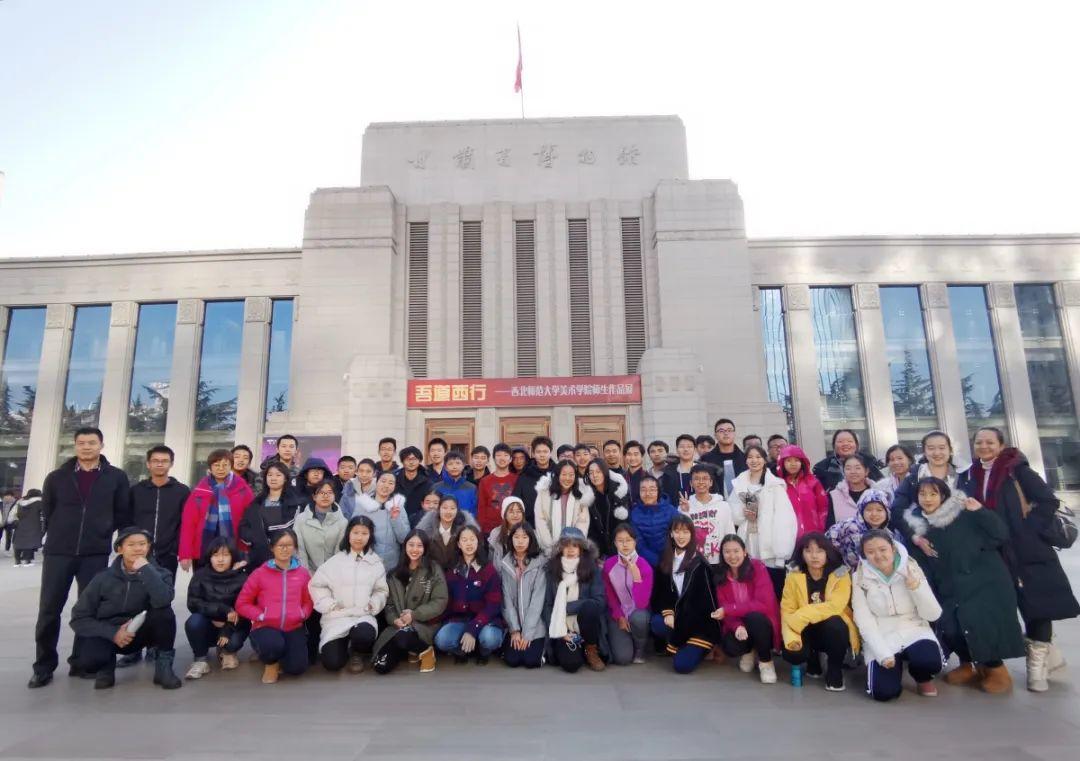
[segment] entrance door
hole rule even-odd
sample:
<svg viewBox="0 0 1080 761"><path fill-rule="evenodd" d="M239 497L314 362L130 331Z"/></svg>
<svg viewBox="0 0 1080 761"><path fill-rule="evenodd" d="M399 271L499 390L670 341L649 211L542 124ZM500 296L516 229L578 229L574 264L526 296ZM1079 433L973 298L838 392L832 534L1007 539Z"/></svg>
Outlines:
<svg viewBox="0 0 1080 761"><path fill-rule="evenodd" d="M580 443L596 446L602 450L604 441L613 439L621 443L625 442L625 416L621 415L611 416L579 416L575 418L577 438L575 444Z"/></svg>
<svg viewBox="0 0 1080 761"><path fill-rule="evenodd" d="M425 423L425 444L433 438L439 437L445 439L449 445L449 449L461 452L465 457L468 464L468 458L474 442L474 431L475 421L471 419L427 419Z"/></svg>
<svg viewBox="0 0 1080 761"><path fill-rule="evenodd" d="M504 442L513 447L518 446L528 448L532 440L537 436L550 436L550 417L515 417L500 419L500 441Z"/></svg>

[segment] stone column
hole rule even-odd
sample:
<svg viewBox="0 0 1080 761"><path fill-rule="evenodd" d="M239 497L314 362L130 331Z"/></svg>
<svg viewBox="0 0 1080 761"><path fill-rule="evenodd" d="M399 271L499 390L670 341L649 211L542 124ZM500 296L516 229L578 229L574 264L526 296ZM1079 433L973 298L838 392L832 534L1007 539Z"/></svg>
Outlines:
<svg viewBox="0 0 1080 761"><path fill-rule="evenodd" d="M888 447L897 442L898 434L891 385L891 378L886 349L886 340L880 304L880 294L878 285L862 283L854 285L856 333L863 384L869 439L863 446L880 457Z"/></svg>
<svg viewBox="0 0 1080 761"><path fill-rule="evenodd" d="M994 282L988 288L991 322L996 342L1002 391L1009 428L1010 444L1019 448L1027 457L1031 466L1042 474L1043 470L1041 447L1039 439L1019 317L1016 305L1014 286L1012 282Z"/></svg>
<svg viewBox="0 0 1080 761"><path fill-rule="evenodd" d="M2 370L2 363L6 348L6 343L10 319L10 309L5 306L0 306L0 370Z"/></svg>
<svg viewBox="0 0 1080 761"><path fill-rule="evenodd" d="M75 308L70 304L48 304L38 373L35 402L27 451L27 465L24 483L27 488L40 488L47 474L55 468L58 454L58 442L70 355Z"/></svg>
<svg viewBox="0 0 1080 761"><path fill-rule="evenodd" d="M1078 419L1080 419L1080 281L1057 282L1055 296L1061 329L1063 346L1068 367L1074 406Z"/></svg>
<svg viewBox="0 0 1080 761"><path fill-rule="evenodd" d="M969 439L960 368L946 283L926 283L921 286L921 302L928 346L928 351L939 427L952 438L958 464L966 464L969 459L969 447L964 443Z"/></svg>
<svg viewBox="0 0 1080 761"><path fill-rule="evenodd" d="M267 388L272 309L271 299L267 297L248 297L245 301L244 322L242 342L242 359L240 368L236 422L235 442L249 445L258 456L261 446Z"/></svg>
<svg viewBox="0 0 1080 761"><path fill-rule="evenodd" d="M694 434L701 430L706 417L706 388L703 367L697 354L686 348L653 348L645 351L639 363L642 388L642 444L657 439L667 441L673 452L676 435L688 432Z"/></svg>
<svg viewBox="0 0 1080 761"><path fill-rule="evenodd" d="M201 345L205 306L201 299L180 299L177 305L173 361L170 379L165 438L166 444L175 450L176 458L172 472L181 480L187 479L192 469L196 397L200 367Z"/></svg>
<svg viewBox="0 0 1080 761"><path fill-rule="evenodd" d="M104 454L116 467L122 467L123 463L133 364L135 352L139 310L139 305L133 301L112 302L99 420L99 424L104 436Z"/></svg>
<svg viewBox="0 0 1080 761"><path fill-rule="evenodd" d="M813 462L825 456L824 428L822 422L818 372L812 320L810 312L811 299L808 285L788 285L783 288L784 309L795 422L798 443Z"/></svg>

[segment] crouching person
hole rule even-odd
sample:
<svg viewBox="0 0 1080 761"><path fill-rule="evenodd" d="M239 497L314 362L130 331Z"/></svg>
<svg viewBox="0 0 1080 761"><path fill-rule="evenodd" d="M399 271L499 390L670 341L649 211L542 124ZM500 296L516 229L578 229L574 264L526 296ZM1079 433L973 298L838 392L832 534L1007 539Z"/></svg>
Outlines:
<svg viewBox="0 0 1080 761"><path fill-rule="evenodd" d="M152 538L149 532L129 526L118 533L114 546L118 556L109 567L95 576L79 598L72 612L71 624L76 636L79 668L85 673L96 673L95 689L109 689L115 685L116 657L140 651L144 647L154 647L157 652L153 682L165 689L178 689L182 683L173 671L176 620L171 606L174 594L173 580L169 572L148 561Z"/></svg>
<svg viewBox="0 0 1080 761"><path fill-rule="evenodd" d="M216 647L222 670L233 670L239 666L238 654L250 632L250 621L240 617L235 608L237 598L246 580L246 561L240 561L231 541L221 535L214 538L204 550L203 561L189 585L187 593L187 603L190 615L183 626L195 659L185 675L186 680L199 679L211 672L208 656L211 646Z"/></svg>

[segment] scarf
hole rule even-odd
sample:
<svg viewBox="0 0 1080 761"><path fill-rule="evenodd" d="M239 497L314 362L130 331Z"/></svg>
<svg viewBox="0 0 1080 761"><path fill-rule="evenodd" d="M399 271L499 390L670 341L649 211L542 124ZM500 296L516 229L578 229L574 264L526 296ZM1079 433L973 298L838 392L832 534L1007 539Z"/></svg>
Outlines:
<svg viewBox="0 0 1080 761"><path fill-rule="evenodd" d="M981 460L976 460L971 467L969 474L973 491L972 497L991 509L996 509L998 494L1003 483L1012 473L1017 460L1016 451L1013 447L1002 450L990 466L988 480Z"/></svg>
<svg viewBox="0 0 1080 761"><path fill-rule="evenodd" d="M577 615L567 615L567 603L577 601L579 596L579 585L577 573L580 558L571 559L563 557L561 563L563 573L562 578L558 586L552 609L549 627L549 637L562 639L569 633L578 633Z"/></svg>
<svg viewBox="0 0 1080 761"><path fill-rule="evenodd" d="M224 482L220 484L211 476L208 480L213 495L213 499L209 506L203 530L202 545L207 547L214 538L221 536L231 540L234 536L232 522L231 509L227 491L235 475L230 473Z"/></svg>

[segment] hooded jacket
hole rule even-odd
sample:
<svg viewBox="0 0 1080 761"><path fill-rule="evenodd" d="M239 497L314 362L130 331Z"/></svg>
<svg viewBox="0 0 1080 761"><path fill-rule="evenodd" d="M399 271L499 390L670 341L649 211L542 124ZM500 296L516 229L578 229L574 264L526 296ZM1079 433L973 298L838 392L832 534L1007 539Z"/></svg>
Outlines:
<svg viewBox="0 0 1080 761"><path fill-rule="evenodd" d="M315 504L309 504L296 518L294 529L297 535L297 557L312 574L324 563L338 552L345 534L347 522L336 504L327 512L322 521L315 517Z"/></svg>
<svg viewBox="0 0 1080 761"><path fill-rule="evenodd" d="M180 537L178 555L181 560L194 560L202 557L202 534L210 506L214 501L212 476L207 476L191 491L184 505L180 529ZM243 521L247 508L254 498L245 480L236 476L230 471L223 485L229 500L234 541L239 535L239 527Z"/></svg>
<svg viewBox="0 0 1080 761"><path fill-rule="evenodd" d="M853 577L852 590L852 604L854 616L867 657L882 664L919 640L938 642L930 624L940 618L942 609L922 572L901 543L894 541L895 563L893 572L887 576L863 558ZM907 589L907 578L913 574L922 582L913 590Z"/></svg>
<svg viewBox="0 0 1080 761"><path fill-rule="evenodd" d="M589 519L588 538L596 544L602 557L610 556L615 552L613 543L615 527L629 518L629 487L624 477L613 471L609 471L609 477L602 493L598 493L593 489L595 499L589 507Z"/></svg>
<svg viewBox="0 0 1080 761"><path fill-rule="evenodd" d="M329 642L346 637L354 626L365 622L377 630L378 624L376 617L385 607L389 592L385 568L379 556L373 552L359 554L351 550L338 552L318 567L309 583L308 588L315 610L321 615L319 650Z"/></svg>
<svg viewBox="0 0 1080 761"><path fill-rule="evenodd" d="M477 487L468 480L464 472L455 480L444 470L440 480L435 482L434 489L440 496L451 496L457 501L459 509L475 517L477 512Z"/></svg>
<svg viewBox="0 0 1080 761"><path fill-rule="evenodd" d="M524 639L529 641L544 640L547 630L542 619L546 597L547 578L546 559L542 554L529 560L522 575L518 577L514 557L504 555L498 564L503 594L502 616L506 623L508 633L519 632Z"/></svg>
<svg viewBox="0 0 1080 761"><path fill-rule="evenodd" d="M534 460L530 460L518 477L511 495L522 499L524 506L525 520L535 527L535 519L536 485L543 476L554 473L556 461L550 460L547 468L541 468Z"/></svg>
<svg viewBox="0 0 1080 761"><path fill-rule="evenodd" d="M42 511L42 497L38 496L25 497L17 502L13 509L16 519L13 543L13 548L18 551L35 551L40 548L44 534L44 521Z"/></svg>
<svg viewBox="0 0 1080 761"><path fill-rule="evenodd" d="M98 475L84 502L76 478L77 458L70 458L46 477L43 486L42 507L46 532L44 553L73 556L107 555L112 552L112 539L114 531L132 525L128 478L122 470L111 465L105 457L101 455Z"/></svg>
<svg viewBox="0 0 1080 761"><path fill-rule="evenodd" d="M833 453L819 461L812 469L813 474L827 492L835 488L844 478L842 465L838 457ZM867 482L879 481L883 476L881 469L882 465L875 457L867 453L860 451L856 453L868 471ZM781 462L784 457L781 453Z"/></svg>
<svg viewBox="0 0 1080 761"><path fill-rule="evenodd" d="M812 474L809 460L802 449L798 446L789 444L782 449L777 466L777 476L784 480L787 487L788 498L796 515L798 529L797 538L807 533L815 531L824 532L828 515L828 497L826 491L816 477ZM802 469L796 477L789 476L784 469L784 463L788 457L797 457L802 463Z"/></svg>
<svg viewBox="0 0 1080 761"><path fill-rule="evenodd" d="M278 530L294 527L296 515L306 503L306 499L287 485L283 491L278 505L266 506L268 492L264 492L257 496L244 514L239 527L239 536L242 543L248 547L247 559L251 567L260 566L272 558L272 554L269 543L269 536Z"/></svg>
<svg viewBox="0 0 1080 761"><path fill-rule="evenodd" d="M272 559L256 568L245 583L237 599L236 606L237 613L252 622L252 629L270 628L286 632L292 631L302 626L313 610L313 605L308 586L311 578L307 569L302 566L297 558L293 557L287 569L281 570Z"/></svg>
<svg viewBox="0 0 1080 761"><path fill-rule="evenodd" d="M596 499L592 488L579 479L578 486L581 497L577 499L571 491L567 499L564 512L560 497L556 497L551 494L551 486L553 475L547 474L536 483L535 526L538 540L543 553L548 555L565 527L576 527L586 536L590 536L590 509Z"/></svg>
<svg viewBox="0 0 1080 761"><path fill-rule="evenodd" d="M445 542L439 529L440 523L438 510L434 510L425 513L416 528L423 531L429 538L429 552L432 559L444 570L453 562L454 555L453 536L459 527L466 525L479 529L474 517L469 513L459 510L458 514L462 517L462 522L451 530L449 542Z"/></svg>
<svg viewBox="0 0 1080 761"><path fill-rule="evenodd" d="M787 486L781 478L766 470L764 474L762 487L754 495L750 486L748 471L741 473L734 482L729 500L737 533L743 540L751 557L759 559L769 568L785 568L794 549L798 528L797 518L788 496ZM750 522L747 511L747 501L756 495L757 521Z"/></svg>
<svg viewBox="0 0 1080 761"><path fill-rule="evenodd" d="M802 633L807 626L824 621L834 616L840 617L848 627L849 643L853 653L859 653L860 642L850 606L851 596L851 575L846 566L841 566L828 575L824 600L819 603L810 603L807 587L807 574L799 570L789 569L785 582L780 603L783 647L791 651L802 650Z"/></svg>
<svg viewBox="0 0 1080 761"><path fill-rule="evenodd" d="M639 538L637 551L652 567L656 569L668 537L671 521L678 512L677 508L670 502L665 494L661 494L657 503L653 505L646 505L639 501L634 504L630 514L630 521L638 533Z"/></svg>
<svg viewBox="0 0 1080 761"><path fill-rule="evenodd" d="M71 613L71 627L78 636L111 639L122 625L140 612L155 609L170 608L174 594L172 577L168 571L150 562L132 574L124 570L122 557L117 556L109 567L95 575L79 597Z"/></svg>
<svg viewBox="0 0 1080 761"><path fill-rule="evenodd" d="M729 578L717 587L717 604L725 610L721 625L722 633L734 632L744 624L746 616L751 613L761 613L767 617L773 628L773 648L779 650L781 646L781 630L779 606L768 570L760 560L751 559L752 570L751 577L744 581ZM725 565L719 572L727 574L729 568Z"/></svg>
<svg viewBox="0 0 1080 761"><path fill-rule="evenodd" d="M309 457L300 469L296 478L296 489L307 495L312 497L312 491L307 482L307 476L310 471L320 469L324 472L324 476L322 480L331 480L333 472L322 458ZM337 495L337 489L335 486L335 495Z"/></svg>
<svg viewBox="0 0 1080 761"><path fill-rule="evenodd" d="M152 533L155 557L169 556L177 557L179 548L179 534L184 505L190 493L190 488L170 476L163 486L158 487L149 479L141 480L130 489L130 496L133 524Z"/></svg>
<svg viewBox="0 0 1080 761"><path fill-rule="evenodd" d="M375 497L361 495L356 498L356 507L352 516L363 515L372 520L375 528L373 549L381 558L385 567L391 569L396 567L400 557L401 545L410 530L410 519L407 513L405 496L394 492L386 502L382 503Z"/></svg>
<svg viewBox="0 0 1080 761"><path fill-rule="evenodd" d="M883 492L875 489L868 489L860 498L855 516L842 522L834 524L824 533L836 545L849 569L853 572L859 567L861 556L860 544L862 537L870 528L865 520L864 511L867 505L874 503L882 505L886 514L886 522L880 528L892 534L895 542L903 544L903 538L901 533L890 528L891 516L887 495Z"/></svg>
<svg viewBox="0 0 1080 761"><path fill-rule="evenodd" d="M427 568L422 567L410 574L407 584L403 584L391 570L387 578L389 593L384 615L387 626L380 634L374 647L376 657L399 630L393 623L404 610L412 610L412 627L423 642L430 646L433 642L436 630L448 603L448 589L443 571L437 564L431 563Z"/></svg>

